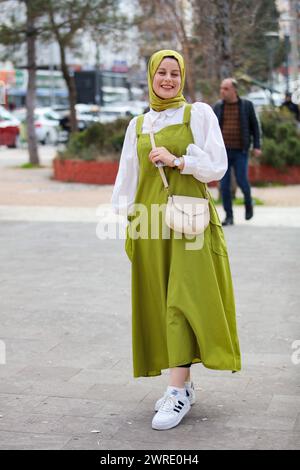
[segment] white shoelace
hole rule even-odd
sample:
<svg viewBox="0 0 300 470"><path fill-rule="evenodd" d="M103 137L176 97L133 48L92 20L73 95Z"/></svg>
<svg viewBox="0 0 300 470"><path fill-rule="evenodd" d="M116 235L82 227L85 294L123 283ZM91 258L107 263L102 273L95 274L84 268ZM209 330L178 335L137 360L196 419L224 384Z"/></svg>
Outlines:
<svg viewBox="0 0 300 470"><path fill-rule="evenodd" d="M177 403L177 399L173 396L169 394L167 394L164 399L159 409L159 411L168 412L172 411Z"/></svg>

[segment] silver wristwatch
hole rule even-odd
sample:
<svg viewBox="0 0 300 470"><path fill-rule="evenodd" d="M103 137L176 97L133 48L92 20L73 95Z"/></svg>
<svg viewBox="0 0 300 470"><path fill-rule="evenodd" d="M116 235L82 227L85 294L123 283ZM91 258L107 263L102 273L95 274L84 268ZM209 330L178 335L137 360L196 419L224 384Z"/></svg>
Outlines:
<svg viewBox="0 0 300 470"><path fill-rule="evenodd" d="M175 167L181 166L180 165L182 161L182 157L176 157L173 159L173 163Z"/></svg>

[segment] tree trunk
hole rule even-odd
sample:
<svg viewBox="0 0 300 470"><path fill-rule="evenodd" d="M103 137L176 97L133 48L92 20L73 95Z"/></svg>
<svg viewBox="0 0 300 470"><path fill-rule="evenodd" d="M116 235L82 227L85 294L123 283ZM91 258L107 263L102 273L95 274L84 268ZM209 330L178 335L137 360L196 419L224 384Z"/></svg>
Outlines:
<svg viewBox="0 0 300 470"><path fill-rule="evenodd" d="M191 102L196 102L195 85L194 62L193 61L193 47L189 44L188 39L184 39L182 42L183 52L184 58L185 56L186 74L186 86L189 97L191 100Z"/></svg>
<svg viewBox="0 0 300 470"><path fill-rule="evenodd" d="M61 65L62 71L68 90L70 110L70 124L71 132L75 132L78 130L75 104L76 106L76 88L75 83L74 76L70 74L68 66L66 62L64 46L63 44L59 43L61 60Z"/></svg>
<svg viewBox="0 0 300 470"><path fill-rule="evenodd" d="M27 133L28 147L30 163L38 166L40 162L39 159L36 135L34 121L34 113L36 97L36 58L35 43L36 39L34 29L34 15L32 8L31 0L26 0L27 16L27 53L28 75L28 82L26 99L27 119Z"/></svg>
<svg viewBox="0 0 300 470"><path fill-rule="evenodd" d="M232 64L232 53L230 31L230 6L228 0L215 0L216 7L216 49L218 52L218 57L219 61L218 66L218 78L221 80L227 77L230 77L233 69Z"/></svg>

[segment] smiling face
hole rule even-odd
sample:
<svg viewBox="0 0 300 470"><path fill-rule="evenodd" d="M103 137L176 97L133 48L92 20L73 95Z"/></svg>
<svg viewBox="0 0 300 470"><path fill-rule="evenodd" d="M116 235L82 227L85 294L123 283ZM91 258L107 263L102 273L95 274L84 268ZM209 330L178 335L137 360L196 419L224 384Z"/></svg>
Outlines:
<svg viewBox="0 0 300 470"><path fill-rule="evenodd" d="M180 68L178 63L176 59L170 58L164 58L161 62L154 76L153 81L153 90L157 96L163 99L169 99L175 97L178 93L180 88L181 82L181 77Z"/></svg>

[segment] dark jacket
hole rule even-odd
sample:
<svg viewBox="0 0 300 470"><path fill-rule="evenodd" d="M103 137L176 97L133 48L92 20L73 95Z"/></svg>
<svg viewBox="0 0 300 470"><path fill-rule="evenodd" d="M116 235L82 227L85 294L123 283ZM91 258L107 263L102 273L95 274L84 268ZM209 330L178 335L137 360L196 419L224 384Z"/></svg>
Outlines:
<svg viewBox="0 0 300 470"><path fill-rule="evenodd" d="M240 119L241 133L243 144L243 150L248 151L250 147L251 143L251 137L253 137L253 147L259 150L260 146L260 130L258 121L255 112L254 107L251 101L238 97L238 100L240 112ZM222 130L223 119L224 105L224 101L220 100L212 107L219 121L220 126Z"/></svg>

